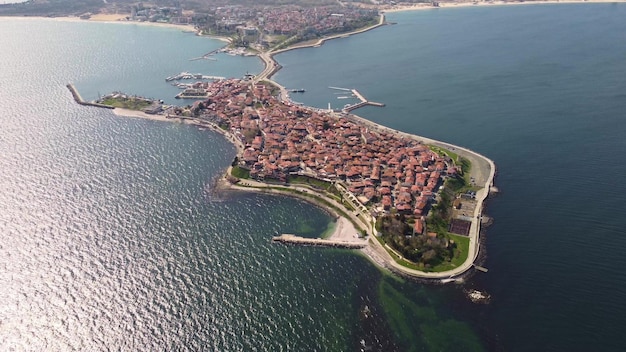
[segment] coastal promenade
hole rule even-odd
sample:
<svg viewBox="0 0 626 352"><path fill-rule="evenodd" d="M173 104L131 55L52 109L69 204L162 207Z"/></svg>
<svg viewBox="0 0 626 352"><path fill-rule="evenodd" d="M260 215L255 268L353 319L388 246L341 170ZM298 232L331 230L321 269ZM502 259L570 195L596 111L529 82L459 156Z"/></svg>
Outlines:
<svg viewBox="0 0 626 352"><path fill-rule="evenodd" d="M218 187L243 191L247 191L276 194L299 198L318 206L324 209L337 218L342 217L349 221L355 228L349 232L358 233L357 228L364 229L368 235L372 233L371 217L366 217L364 213L352 211L336 200L313 188L305 185L273 184L249 179L242 180L236 184L232 184L227 180L227 176L231 174L232 167L229 167L226 172ZM341 235L344 240L349 237L351 241L358 241L357 237ZM335 231L328 239L336 239L339 231ZM343 214L341 214L336 210L340 210Z"/></svg>

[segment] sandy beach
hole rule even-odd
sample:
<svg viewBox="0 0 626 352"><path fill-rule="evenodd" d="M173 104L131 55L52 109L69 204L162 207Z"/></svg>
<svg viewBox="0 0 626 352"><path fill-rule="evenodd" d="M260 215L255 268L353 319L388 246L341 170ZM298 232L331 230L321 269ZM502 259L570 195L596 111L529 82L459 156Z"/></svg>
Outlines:
<svg viewBox="0 0 626 352"><path fill-rule="evenodd" d="M193 25L183 24L175 24L158 22L140 21L130 21L125 19L131 14L94 14L88 19L84 20L77 17L73 17L69 16L65 17L60 17L52 18L53 20L64 21L68 21L97 22L104 23L127 24L132 24L150 26L155 26L168 28L179 29L183 31L197 31Z"/></svg>
<svg viewBox="0 0 626 352"><path fill-rule="evenodd" d="M198 36L196 28L192 25L184 24L177 24L154 22L127 21L126 18L129 14L125 15L117 14L96 14L87 19L83 19L73 16L50 17L36 16L30 16L26 17L22 16L0 16L0 18L4 18L14 20L22 20L26 21L39 20L45 20L65 22L103 23L112 24L119 24L149 26L162 27L167 28L178 29L182 31L188 31L196 33ZM229 38L214 36L207 36L208 38L220 40L226 42L230 42Z"/></svg>
<svg viewBox="0 0 626 352"><path fill-rule="evenodd" d="M176 121L182 121L179 119L170 119L163 115L154 114L148 114L141 111L127 109L121 108L116 108L112 110L115 115L119 116L139 118L152 120L159 121L165 121L169 122Z"/></svg>
<svg viewBox="0 0 626 352"><path fill-rule="evenodd" d="M363 238L359 238L359 234L357 229L355 227L350 221L343 217L339 217L336 224L333 232L328 238L329 240L333 240L351 242L364 242Z"/></svg>
<svg viewBox="0 0 626 352"><path fill-rule="evenodd" d="M212 39L219 40L226 43L231 43L232 39L225 36L220 36L201 34L199 32L195 26L188 24L176 24L159 22L139 21L130 21L126 19L131 15L129 14L94 14L89 19L85 20L75 17L59 17L53 18L54 20L65 21L77 21L106 23L125 24L134 24L139 25L160 27L176 29L187 32L194 32L196 35Z"/></svg>

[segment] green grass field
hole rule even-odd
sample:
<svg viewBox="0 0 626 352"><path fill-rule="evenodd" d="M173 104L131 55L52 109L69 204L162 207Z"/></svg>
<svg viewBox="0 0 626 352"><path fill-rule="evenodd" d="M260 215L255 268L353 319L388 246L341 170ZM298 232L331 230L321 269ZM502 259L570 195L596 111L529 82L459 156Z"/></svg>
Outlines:
<svg viewBox="0 0 626 352"><path fill-rule="evenodd" d="M249 179L250 177L250 171L245 169L238 166L234 166L232 169L231 174L233 176L242 179Z"/></svg>
<svg viewBox="0 0 626 352"><path fill-rule="evenodd" d="M138 98L128 97L130 98L110 98L104 99L101 103L105 105L133 110L142 110L150 106L152 103L144 99Z"/></svg>

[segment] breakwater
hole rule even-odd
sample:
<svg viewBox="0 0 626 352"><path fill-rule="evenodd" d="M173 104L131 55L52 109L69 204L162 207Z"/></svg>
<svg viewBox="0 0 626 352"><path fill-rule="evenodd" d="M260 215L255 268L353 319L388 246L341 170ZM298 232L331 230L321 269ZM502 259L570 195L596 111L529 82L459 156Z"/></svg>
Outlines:
<svg viewBox="0 0 626 352"><path fill-rule="evenodd" d="M70 91L74 99L78 104L86 106L92 106L101 108L114 109L114 107L112 106L107 105L93 102L88 102L83 100L79 93L73 84L69 83L66 86Z"/></svg>
<svg viewBox="0 0 626 352"><path fill-rule="evenodd" d="M306 238L298 236L291 234L283 234L279 236L274 236L272 239L273 242L278 242L287 244L304 245L315 246L332 247L339 248L358 249L366 247L366 243L332 240L328 240L317 238Z"/></svg>

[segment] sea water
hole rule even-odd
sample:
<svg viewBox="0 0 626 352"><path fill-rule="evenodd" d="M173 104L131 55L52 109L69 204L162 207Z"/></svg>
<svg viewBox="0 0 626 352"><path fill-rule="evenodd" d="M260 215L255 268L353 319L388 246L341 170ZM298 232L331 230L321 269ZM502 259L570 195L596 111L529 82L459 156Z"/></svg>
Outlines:
<svg viewBox="0 0 626 352"><path fill-rule="evenodd" d="M219 47L221 43L171 29L141 26L14 19L0 20L0 86L0 269L0 346L20 350L303 350L340 351L361 349L362 342L376 350L617 350L622 344L624 281L623 197L625 92L624 6L609 4L444 9L388 15L395 24L357 36L328 42L320 48L292 51L276 57L284 68L275 78L288 87L308 90L293 99L320 107L345 105L327 86L356 88L369 99L387 104L386 108L363 108L356 113L390 127L465 146L491 157L499 167L496 182L502 193L488 203L487 212L496 219L485 235L488 273L474 276L465 286L428 287L390 277L350 251L278 246L270 243L270 236L288 231L316 237L326 229L331 217L314 206L292 199L263 195L213 192L212 182L232 160L236 151L222 136L185 125L116 117L110 111L76 105L64 85L72 81L87 100L115 90L172 101L178 89L165 83L164 78L182 71L234 77L261 71L260 60L217 55L218 61L189 61ZM463 296L462 287L477 287L493 295L490 305L474 305Z"/></svg>
<svg viewBox="0 0 626 352"><path fill-rule="evenodd" d="M487 274L477 274L469 285L491 293L491 303L483 308L462 304L454 309L482 334L488 348L510 351L547 350L575 351L586 350L621 350L626 340L621 331L626 324L626 312L622 302L626 296L623 249L626 245L624 212L626 163L622 152L626 151L626 45L626 6L620 4L543 5L476 7L430 10L388 14L387 20L396 23L354 37L329 41L321 47L287 52L276 57L284 67L275 78L286 87L302 87L308 91L293 98L318 107L342 107L346 100L327 87L357 88L368 99L387 104L384 108L366 107L355 113L386 126L468 147L494 159L498 169L496 183L501 193L488 202L487 213L496 220L486 231Z"/></svg>

